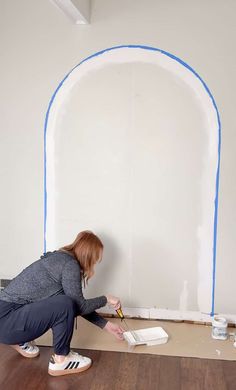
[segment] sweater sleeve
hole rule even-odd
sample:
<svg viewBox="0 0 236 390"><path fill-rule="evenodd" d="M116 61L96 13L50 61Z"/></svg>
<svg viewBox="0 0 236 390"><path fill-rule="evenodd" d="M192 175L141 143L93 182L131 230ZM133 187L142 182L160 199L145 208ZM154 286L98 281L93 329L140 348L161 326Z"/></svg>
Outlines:
<svg viewBox="0 0 236 390"><path fill-rule="evenodd" d="M107 298L104 296L105 295L90 299L85 299L83 295L82 288L82 281L80 267L76 260L71 260L66 263L63 269L62 274L62 285L65 295L69 296L77 303L78 311L78 315L85 315L91 313L97 309L106 305L107 303Z"/></svg>
<svg viewBox="0 0 236 390"><path fill-rule="evenodd" d="M84 318L95 325L101 328L102 329L104 328L108 321L100 315L95 311L94 312L81 316Z"/></svg>

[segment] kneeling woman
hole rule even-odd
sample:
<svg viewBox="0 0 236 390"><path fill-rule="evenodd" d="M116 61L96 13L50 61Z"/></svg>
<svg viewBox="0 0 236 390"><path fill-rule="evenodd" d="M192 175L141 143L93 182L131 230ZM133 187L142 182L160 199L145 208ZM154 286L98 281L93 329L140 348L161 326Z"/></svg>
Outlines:
<svg viewBox="0 0 236 390"><path fill-rule="evenodd" d="M103 245L97 236L89 231L80 232L73 243L53 252L46 253L16 276L0 294L0 343L11 345L15 349L22 355L26 357L37 357L40 349L32 341L45 333L48 329L52 329L54 353L50 359L48 370L49 374L55 376L81 372L91 367L91 359L80 355L70 350L70 344L73 333L75 317L79 315L101 328L106 330L119 339L123 338L123 329L100 316L95 310L109 304L117 310L120 306L120 299L113 296L107 295L85 300L82 290L82 283L86 284L93 275L95 264L102 259Z"/></svg>

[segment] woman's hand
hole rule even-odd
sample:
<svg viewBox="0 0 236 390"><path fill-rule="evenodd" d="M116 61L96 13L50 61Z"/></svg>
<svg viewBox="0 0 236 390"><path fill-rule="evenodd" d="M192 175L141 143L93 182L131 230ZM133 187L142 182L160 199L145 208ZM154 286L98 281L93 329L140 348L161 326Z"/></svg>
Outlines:
<svg viewBox="0 0 236 390"><path fill-rule="evenodd" d="M115 310L117 310L121 307L121 303L119 298L111 295L106 295L108 305L112 306Z"/></svg>
<svg viewBox="0 0 236 390"><path fill-rule="evenodd" d="M108 321L104 328L105 329L110 333L114 335L117 339L122 340L124 339L123 334L123 333L125 330L121 327L120 326L109 321Z"/></svg>

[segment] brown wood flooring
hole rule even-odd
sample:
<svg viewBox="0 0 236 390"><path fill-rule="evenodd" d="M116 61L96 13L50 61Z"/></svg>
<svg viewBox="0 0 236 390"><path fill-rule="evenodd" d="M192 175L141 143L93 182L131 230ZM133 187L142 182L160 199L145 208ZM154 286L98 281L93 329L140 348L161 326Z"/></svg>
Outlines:
<svg viewBox="0 0 236 390"><path fill-rule="evenodd" d="M160 356L153 355L85 350L80 350L80 353L93 359L93 366L87 371L79 374L57 377L50 377L47 372L48 361L53 349L46 347L40 347L41 352L39 357L32 359L28 359L21 356L15 351L9 347L4 345L0 345L0 390L44 390L44 389L55 390L160 390L236 390L236 362L204 359L176 357Z"/></svg>

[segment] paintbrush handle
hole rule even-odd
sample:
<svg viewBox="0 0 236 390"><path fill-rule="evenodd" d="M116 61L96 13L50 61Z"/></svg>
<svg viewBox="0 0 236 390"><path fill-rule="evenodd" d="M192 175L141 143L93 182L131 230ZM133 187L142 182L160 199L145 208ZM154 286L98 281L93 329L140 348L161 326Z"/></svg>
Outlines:
<svg viewBox="0 0 236 390"><path fill-rule="evenodd" d="M119 318L123 320L124 319L124 315L122 309L120 308L116 310L116 312L119 317Z"/></svg>

